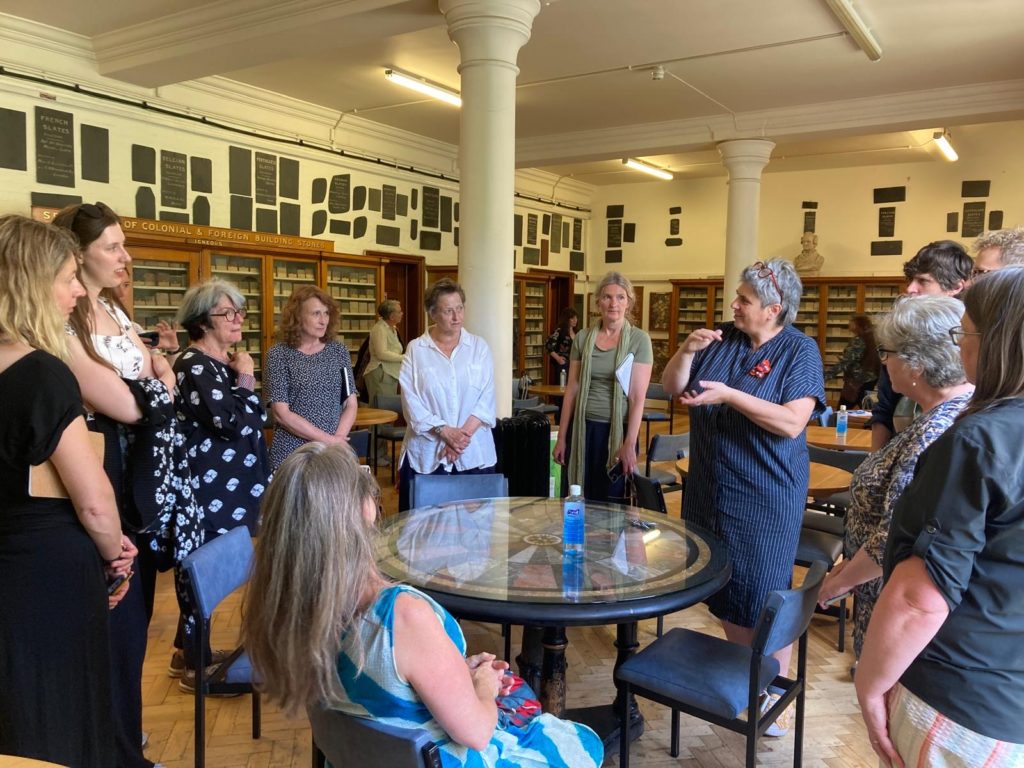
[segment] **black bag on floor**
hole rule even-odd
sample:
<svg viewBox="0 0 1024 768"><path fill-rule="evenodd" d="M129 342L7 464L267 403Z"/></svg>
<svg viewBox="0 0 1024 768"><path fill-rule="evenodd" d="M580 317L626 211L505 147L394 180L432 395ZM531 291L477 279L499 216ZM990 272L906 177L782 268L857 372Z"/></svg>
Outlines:
<svg viewBox="0 0 1024 768"><path fill-rule="evenodd" d="M510 496L548 497L551 444L550 443L550 424L546 416L535 413L525 413L501 419L492 430L497 454L497 472L503 473L508 480Z"/></svg>

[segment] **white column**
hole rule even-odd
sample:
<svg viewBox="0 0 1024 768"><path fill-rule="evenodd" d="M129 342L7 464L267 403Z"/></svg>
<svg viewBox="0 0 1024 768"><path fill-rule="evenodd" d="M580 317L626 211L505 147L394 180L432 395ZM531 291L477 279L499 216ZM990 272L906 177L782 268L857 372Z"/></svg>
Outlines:
<svg viewBox="0 0 1024 768"><path fill-rule="evenodd" d="M775 143L768 140L752 139L720 142L717 146L729 176L724 293L727 305L731 300L743 269L761 258L758 249L758 235L760 182L763 169L768 162Z"/></svg>
<svg viewBox="0 0 1024 768"><path fill-rule="evenodd" d="M518 51L530 38L532 23L540 9L540 0L440 0L439 7L446 18L449 34L460 50L461 98L459 167L460 179L460 220L459 279L467 294L465 327L488 340L495 360L495 389L498 417L511 415L512 347L512 301L514 262L515 106Z"/></svg>

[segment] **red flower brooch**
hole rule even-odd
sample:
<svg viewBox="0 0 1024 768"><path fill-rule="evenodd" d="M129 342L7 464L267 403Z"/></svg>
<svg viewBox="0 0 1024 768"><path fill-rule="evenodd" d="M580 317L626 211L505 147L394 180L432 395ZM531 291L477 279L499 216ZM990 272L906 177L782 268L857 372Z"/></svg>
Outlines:
<svg viewBox="0 0 1024 768"><path fill-rule="evenodd" d="M753 368L749 371L749 375L761 379L765 378L771 370L771 363L769 359L765 358Z"/></svg>

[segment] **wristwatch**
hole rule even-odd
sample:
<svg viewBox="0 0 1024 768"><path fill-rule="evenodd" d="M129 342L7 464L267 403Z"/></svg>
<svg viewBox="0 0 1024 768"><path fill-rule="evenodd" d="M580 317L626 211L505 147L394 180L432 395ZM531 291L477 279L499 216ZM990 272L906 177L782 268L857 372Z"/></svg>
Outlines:
<svg viewBox="0 0 1024 768"><path fill-rule="evenodd" d="M442 436L442 430L444 429L444 425L434 425L430 430L431 434L432 434L439 438Z"/></svg>

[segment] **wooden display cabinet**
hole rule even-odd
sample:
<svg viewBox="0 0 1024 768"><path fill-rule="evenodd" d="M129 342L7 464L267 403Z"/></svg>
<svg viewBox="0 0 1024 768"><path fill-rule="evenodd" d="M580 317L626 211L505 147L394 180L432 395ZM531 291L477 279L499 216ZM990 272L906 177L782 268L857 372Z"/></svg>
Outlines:
<svg viewBox="0 0 1024 768"><path fill-rule="evenodd" d="M341 321L337 335L338 340L346 345L354 358L360 346L377 319L376 309L382 298L382 266L380 258L336 255L323 258L321 282L340 307Z"/></svg>

